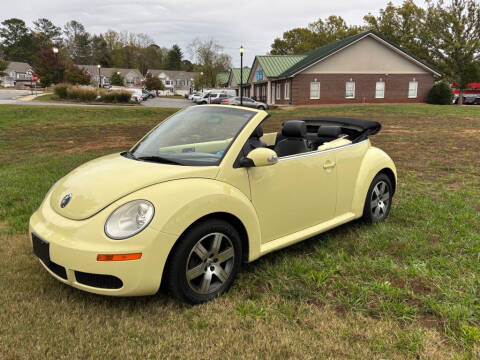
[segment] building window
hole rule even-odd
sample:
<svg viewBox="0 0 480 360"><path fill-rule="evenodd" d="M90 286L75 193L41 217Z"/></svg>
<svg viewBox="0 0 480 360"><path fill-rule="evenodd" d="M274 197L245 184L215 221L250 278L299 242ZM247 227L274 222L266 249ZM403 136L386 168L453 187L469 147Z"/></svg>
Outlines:
<svg viewBox="0 0 480 360"><path fill-rule="evenodd" d="M351 81L347 82L346 83L346 98L349 99L354 99L355 97L355 82Z"/></svg>
<svg viewBox="0 0 480 360"><path fill-rule="evenodd" d="M276 96L276 100L280 100L281 98L281 85L282 84L278 83L276 85L276 90L275 94Z"/></svg>
<svg viewBox="0 0 480 360"><path fill-rule="evenodd" d="M415 98L417 97L418 83L417 81L410 81L409 83L408 94L408 98Z"/></svg>
<svg viewBox="0 0 480 360"><path fill-rule="evenodd" d="M310 85L310 99L320 99L320 82L311 82Z"/></svg>
<svg viewBox="0 0 480 360"><path fill-rule="evenodd" d="M289 82L285 82L284 85L284 98L285 100L289 100L290 98L290 84Z"/></svg>
<svg viewBox="0 0 480 360"><path fill-rule="evenodd" d="M263 72L262 70L258 70L256 73L256 80L259 81L263 81Z"/></svg>
<svg viewBox="0 0 480 360"><path fill-rule="evenodd" d="M375 98L384 98L385 92L385 82L381 81L377 81L379 82L376 82L376 87Z"/></svg>

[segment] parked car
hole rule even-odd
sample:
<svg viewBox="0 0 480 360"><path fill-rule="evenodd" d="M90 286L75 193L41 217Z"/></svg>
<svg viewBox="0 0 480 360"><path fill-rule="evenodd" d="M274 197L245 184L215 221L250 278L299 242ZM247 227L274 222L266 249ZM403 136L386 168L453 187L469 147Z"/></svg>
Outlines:
<svg viewBox="0 0 480 360"><path fill-rule="evenodd" d="M132 93L131 100L132 101L139 103L142 101L144 101L146 99L141 89L131 88L125 88L123 89Z"/></svg>
<svg viewBox="0 0 480 360"><path fill-rule="evenodd" d="M30 218L29 229L34 253L52 276L63 283L85 291L112 296L132 296L155 294L163 280L170 293L180 300L195 303L209 301L227 290L232 284L243 262L251 262L266 254L303 240L358 218L362 218L367 222L380 222L388 217L396 187L396 171L394 163L386 153L371 145L369 138L381 129L379 122L365 120L320 118L285 121L280 133L263 134L262 123L270 116L265 112L254 109L216 105L186 108L161 123L128 151L105 156L82 165L57 181L47 193L42 203Z"/></svg>
<svg viewBox="0 0 480 360"><path fill-rule="evenodd" d="M155 98L156 96L156 95L155 91L151 91L144 89L143 88L142 92L145 98L148 99Z"/></svg>
<svg viewBox="0 0 480 360"><path fill-rule="evenodd" d="M200 105L205 104L209 104L210 102L210 98L213 97L214 97L218 94L209 92L207 93L206 93L201 97L197 98L195 101L195 103Z"/></svg>
<svg viewBox="0 0 480 360"><path fill-rule="evenodd" d="M252 99L247 97L243 97L243 106L245 107L256 108L254 109L264 110L268 109L268 105L265 103L256 101ZM240 106L240 97L234 97L226 99L225 99L221 101L221 104L226 105L233 105Z"/></svg>
<svg viewBox="0 0 480 360"><path fill-rule="evenodd" d="M210 104L221 104L221 101L227 99L231 97L231 96L226 93L218 93L213 95L216 95L211 97L210 98Z"/></svg>
<svg viewBox="0 0 480 360"><path fill-rule="evenodd" d="M197 93L193 95L191 100L195 103L196 103L196 101L203 97L206 93L200 92L198 93Z"/></svg>

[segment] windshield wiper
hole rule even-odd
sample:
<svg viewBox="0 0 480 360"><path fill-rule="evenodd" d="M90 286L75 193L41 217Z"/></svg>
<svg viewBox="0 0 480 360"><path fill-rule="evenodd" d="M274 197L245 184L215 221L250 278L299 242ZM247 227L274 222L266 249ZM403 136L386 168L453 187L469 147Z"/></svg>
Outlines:
<svg viewBox="0 0 480 360"><path fill-rule="evenodd" d="M147 161L162 163L172 164L179 165L183 165L183 164L177 161L166 158L159 156L140 156L138 157L134 157L136 160L145 161L149 162Z"/></svg>
<svg viewBox="0 0 480 360"><path fill-rule="evenodd" d="M131 152L128 151L121 153L121 155L126 157L129 158L137 160L135 159L137 159L135 155Z"/></svg>

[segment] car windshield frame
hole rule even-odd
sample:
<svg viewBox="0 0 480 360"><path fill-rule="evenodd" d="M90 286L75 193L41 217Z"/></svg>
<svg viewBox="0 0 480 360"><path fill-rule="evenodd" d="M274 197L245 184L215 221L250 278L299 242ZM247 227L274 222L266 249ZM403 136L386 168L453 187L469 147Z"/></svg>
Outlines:
<svg viewBox="0 0 480 360"><path fill-rule="evenodd" d="M217 106L206 106L204 107L190 107L179 111L163 121L154 128L127 152L121 154L126 157L134 160L160 163L179 166L220 166L223 160L243 130L256 116L257 112L250 109L233 107ZM177 155L186 154L195 154L195 151L191 152L168 153L176 156L167 157L166 154L159 151L158 154L149 154L138 151L141 146L147 141L154 139L150 137L155 135L160 129L176 119L179 114L192 111L209 111L214 109L218 109L219 113L225 111L235 113L240 117L245 115L245 121L234 134L228 144L224 149L221 155L215 154L217 157L216 161L213 161L214 153L202 152L198 152L198 154L211 154L207 157L212 160L190 159L183 159ZM213 140L196 143L189 143L165 146L158 148L179 147L189 145L205 144L230 140L230 138L223 140ZM185 119L181 119L178 121L185 121ZM144 146L149 146L149 143Z"/></svg>

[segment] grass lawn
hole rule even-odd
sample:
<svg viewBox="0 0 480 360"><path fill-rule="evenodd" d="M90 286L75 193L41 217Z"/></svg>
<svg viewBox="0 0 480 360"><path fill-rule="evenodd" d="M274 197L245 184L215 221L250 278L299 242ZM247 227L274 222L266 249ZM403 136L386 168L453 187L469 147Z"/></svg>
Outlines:
<svg viewBox="0 0 480 360"><path fill-rule="evenodd" d="M48 275L32 254L27 227L29 216L38 206L49 188L56 180L81 163L105 154L127 149L148 130L176 110L157 108L25 106L2 105L0 112L0 359L43 358L194 358L309 359L332 358L363 359L402 359L406 358L459 359L480 358L480 107L469 107L414 105L339 106L270 111L274 120L266 131L278 129L283 121L302 116L322 115L358 117L380 121L384 128L371 141L391 155L398 167L399 183L389 220L374 226L353 222L244 266L231 292L212 302L194 307L177 303L162 292L155 296L140 298L108 298L85 293L62 284Z"/></svg>

